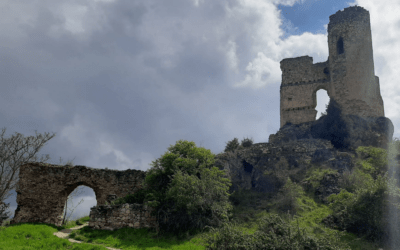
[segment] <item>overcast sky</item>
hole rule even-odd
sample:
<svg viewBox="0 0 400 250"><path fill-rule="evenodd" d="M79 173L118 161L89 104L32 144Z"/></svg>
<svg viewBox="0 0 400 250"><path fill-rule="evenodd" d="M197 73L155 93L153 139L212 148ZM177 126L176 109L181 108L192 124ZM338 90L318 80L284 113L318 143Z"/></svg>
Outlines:
<svg viewBox="0 0 400 250"><path fill-rule="evenodd" d="M49 163L58 164L73 160L74 165L122 170L131 169L148 170L150 163L165 153L168 147L180 140L192 141L216 154L223 151L227 142L236 137L240 140L249 137L254 143L267 142L269 135L278 132L280 125L280 90L281 76L280 63L281 59L310 55L314 63L326 61L328 57L327 30L329 16L349 6L359 5L370 12L375 73L380 79L380 88L386 115L395 126L394 137L398 137L400 92L398 77L400 62L399 40L400 36L400 0L370 0L351 2L340 0L217 0L170 0L166 1L142 0L1 0L0 5L0 124L7 129L4 138L8 138L17 131L25 136L35 136L35 132L57 134L37 153L38 159L47 153L51 157ZM90 208L97 204L92 188L84 187L82 193L67 205L74 207L83 199L82 203L76 207L71 219L90 214ZM317 92L318 118L330 99L323 89ZM17 206L15 191L5 202L10 204L11 219Z"/></svg>

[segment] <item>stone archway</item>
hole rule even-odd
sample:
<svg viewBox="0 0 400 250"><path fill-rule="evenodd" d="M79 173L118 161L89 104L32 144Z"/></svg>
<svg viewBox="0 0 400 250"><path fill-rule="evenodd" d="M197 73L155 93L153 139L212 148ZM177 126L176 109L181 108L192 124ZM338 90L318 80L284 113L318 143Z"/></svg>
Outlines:
<svg viewBox="0 0 400 250"><path fill-rule="evenodd" d="M133 193L142 188L146 173L145 171L128 169L124 171L100 169L91 168L84 166L60 166L48 164L34 163L28 163L20 167L19 180L17 190L17 207L15 215L10 224L34 222L52 224L61 227L64 205L69 195L77 186L84 185L93 189L95 193L97 201L97 205L105 205L106 200L110 201L116 198L125 196Z"/></svg>
<svg viewBox="0 0 400 250"><path fill-rule="evenodd" d="M90 208L97 205L97 194L95 190L87 185L78 182L78 186L71 192L66 188L65 192L67 193L67 198L64 204L63 211L61 215L65 224L69 221L74 221L78 219L86 216L90 216ZM82 196L89 196L89 199L83 199ZM84 212L81 207L86 207ZM110 205L109 199L106 200ZM94 200L92 198L94 194ZM79 210L81 210L79 214L78 213Z"/></svg>

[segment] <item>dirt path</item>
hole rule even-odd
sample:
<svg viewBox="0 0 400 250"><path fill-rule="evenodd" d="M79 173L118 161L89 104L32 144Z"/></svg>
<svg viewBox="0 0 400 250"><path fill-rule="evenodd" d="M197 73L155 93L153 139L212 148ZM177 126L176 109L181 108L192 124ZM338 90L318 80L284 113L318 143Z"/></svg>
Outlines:
<svg viewBox="0 0 400 250"><path fill-rule="evenodd" d="M87 222L82 225L78 226L68 229L64 229L58 232L52 234L60 238L66 239L68 238L70 233L74 230L77 230L82 228L86 226L88 226L88 222ZM73 239L68 239L70 242L75 243L81 243L83 242L75 240ZM122 249L118 249L104 246L108 249L111 250L120 250ZM103 244L87 243L86 244L98 245L102 245Z"/></svg>

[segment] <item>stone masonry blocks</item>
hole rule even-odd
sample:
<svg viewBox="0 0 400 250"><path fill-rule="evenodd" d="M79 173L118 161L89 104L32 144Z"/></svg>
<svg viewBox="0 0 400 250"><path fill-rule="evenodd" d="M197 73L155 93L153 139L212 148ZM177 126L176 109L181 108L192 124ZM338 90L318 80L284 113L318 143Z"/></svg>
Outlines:
<svg viewBox="0 0 400 250"><path fill-rule="evenodd" d="M128 169L124 171L101 169L97 169L84 166L60 166L48 164L34 163L28 163L20 167L19 180L16 190L17 194L17 202L18 206L15 212L15 215L10 224L36 222L52 224L59 226L61 225L64 206L70 193L77 187L81 185L87 186L93 189L96 195L97 205L104 205L114 199L131 194L142 188L142 184L145 178L146 171Z"/></svg>
<svg viewBox="0 0 400 250"><path fill-rule="evenodd" d="M327 90L329 98L334 98L341 108L344 115L358 115L362 117L379 117L384 116L384 106L380 92L379 79L374 73L374 68L370 19L369 12L360 6L353 6L337 12L329 17L330 21L328 25L328 40L329 56L326 62L313 64L313 57L303 56L295 58L286 58L281 61L282 79L280 90L280 127L284 126L288 122L298 124L311 121L315 121L317 112L315 109L316 105L316 92L321 89Z"/></svg>

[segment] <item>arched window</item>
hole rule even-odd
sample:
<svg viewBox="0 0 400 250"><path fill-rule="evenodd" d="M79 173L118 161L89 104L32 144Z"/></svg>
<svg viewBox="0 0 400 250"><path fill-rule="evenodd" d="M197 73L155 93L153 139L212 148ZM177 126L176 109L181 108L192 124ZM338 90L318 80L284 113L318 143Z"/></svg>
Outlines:
<svg viewBox="0 0 400 250"><path fill-rule="evenodd" d="M343 54L344 52L343 38L341 37L340 37L337 43L337 52L338 56L339 54Z"/></svg>
<svg viewBox="0 0 400 250"><path fill-rule="evenodd" d="M319 89L316 93L316 99L317 97L316 104L317 102L316 110L318 111L316 119L318 120L321 116L323 112L324 113L326 114L326 110L329 103L330 98L328 95L327 91L324 89Z"/></svg>

